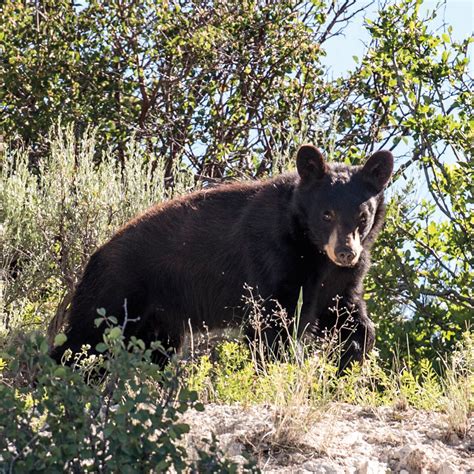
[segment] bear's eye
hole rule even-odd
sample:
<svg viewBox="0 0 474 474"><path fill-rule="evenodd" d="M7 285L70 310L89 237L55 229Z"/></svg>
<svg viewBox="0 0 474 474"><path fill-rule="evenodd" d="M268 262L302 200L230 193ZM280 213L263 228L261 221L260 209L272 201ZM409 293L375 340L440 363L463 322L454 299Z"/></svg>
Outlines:
<svg viewBox="0 0 474 474"><path fill-rule="evenodd" d="M333 215L331 211L324 211L322 214L322 218L324 221L328 221L328 222L332 220L333 219Z"/></svg>
<svg viewBox="0 0 474 474"><path fill-rule="evenodd" d="M364 226L366 225L368 220L366 215L361 215L360 218L360 225Z"/></svg>

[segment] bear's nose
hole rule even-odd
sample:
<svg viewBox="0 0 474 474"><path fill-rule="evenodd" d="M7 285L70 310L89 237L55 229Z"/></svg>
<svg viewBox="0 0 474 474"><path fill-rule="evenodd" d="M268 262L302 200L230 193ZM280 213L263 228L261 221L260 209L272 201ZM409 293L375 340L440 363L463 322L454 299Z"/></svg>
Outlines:
<svg viewBox="0 0 474 474"><path fill-rule="evenodd" d="M356 253L349 247L343 247L339 249L338 249L336 253L336 256L338 261L341 265L348 266L352 264L356 256Z"/></svg>

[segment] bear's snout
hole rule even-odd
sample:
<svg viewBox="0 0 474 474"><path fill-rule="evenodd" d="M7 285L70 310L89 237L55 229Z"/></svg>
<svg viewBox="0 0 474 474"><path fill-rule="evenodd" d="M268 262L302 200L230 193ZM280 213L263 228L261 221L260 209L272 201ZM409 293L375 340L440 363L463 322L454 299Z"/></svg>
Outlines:
<svg viewBox="0 0 474 474"><path fill-rule="evenodd" d="M336 262L338 265L350 267L355 265L357 263L359 255L357 254L355 250L347 246L337 248L335 253L336 257Z"/></svg>

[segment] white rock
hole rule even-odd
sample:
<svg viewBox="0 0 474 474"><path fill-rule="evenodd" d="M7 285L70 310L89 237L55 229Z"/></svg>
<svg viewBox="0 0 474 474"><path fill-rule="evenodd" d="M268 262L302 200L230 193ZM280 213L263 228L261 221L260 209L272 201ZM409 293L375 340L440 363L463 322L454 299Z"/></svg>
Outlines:
<svg viewBox="0 0 474 474"><path fill-rule="evenodd" d="M457 474L461 472L453 466L449 461L444 461L446 462L441 463L437 470L437 474Z"/></svg>
<svg viewBox="0 0 474 474"><path fill-rule="evenodd" d="M385 473L389 467L385 464L380 463L376 460L369 460L364 461L358 465L356 472L358 474L378 474Z"/></svg>
<svg viewBox="0 0 474 474"><path fill-rule="evenodd" d="M365 443L363 439L363 437L361 433L355 432L351 432L342 438L341 443L342 444L350 446L357 444Z"/></svg>
<svg viewBox="0 0 474 474"><path fill-rule="evenodd" d="M307 461L301 466L303 471L297 471L302 473L307 472L318 474L343 474L345 470L336 465L318 461Z"/></svg>

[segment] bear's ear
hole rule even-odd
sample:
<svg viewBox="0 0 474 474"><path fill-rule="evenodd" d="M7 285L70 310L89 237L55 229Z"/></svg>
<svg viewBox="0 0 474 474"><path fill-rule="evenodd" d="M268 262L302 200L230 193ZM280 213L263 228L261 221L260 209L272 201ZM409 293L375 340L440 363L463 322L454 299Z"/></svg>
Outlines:
<svg viewBox="0 0 474 474"><path fill-rule="evenodd" d="M361 171L365 179L371 183L375 188L379 192L383 190L389 181L393 171L394 161L392 153L386 150L381 150L374 153L368 160L363 167Z"/></svg>
<svg viewBox="0 0 474 474"><path fill-rule="evenodd" d="M298 149L296 161L298 174L303 181L313 178L320 179L323 177L326 172L326 165L322 153L314 145L305 144Z"/></svg>

